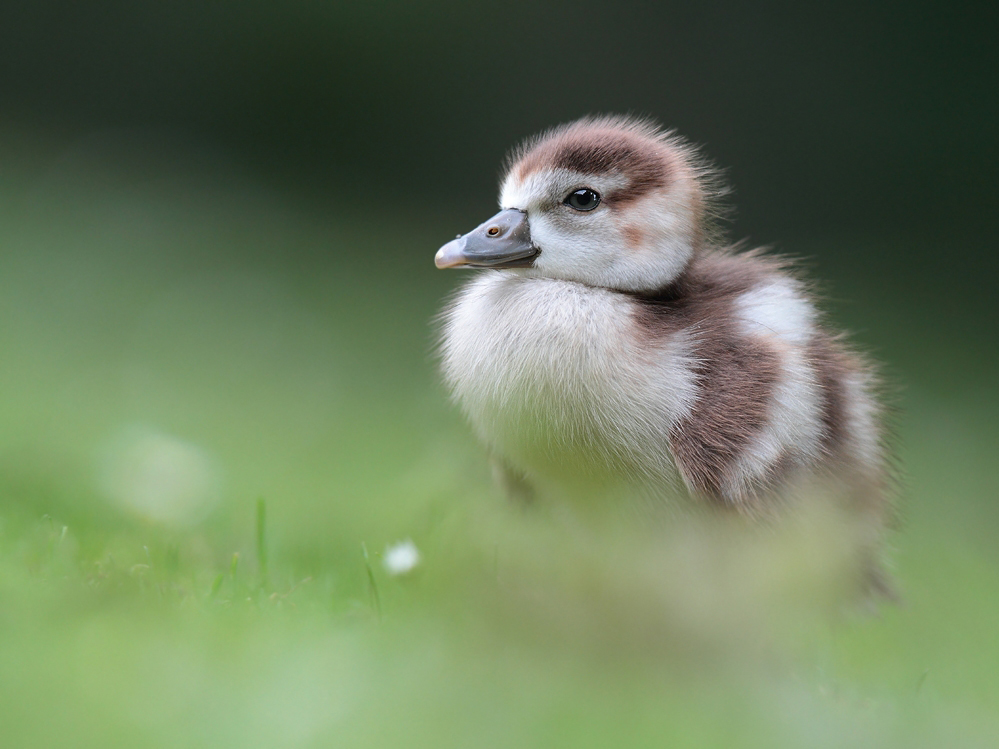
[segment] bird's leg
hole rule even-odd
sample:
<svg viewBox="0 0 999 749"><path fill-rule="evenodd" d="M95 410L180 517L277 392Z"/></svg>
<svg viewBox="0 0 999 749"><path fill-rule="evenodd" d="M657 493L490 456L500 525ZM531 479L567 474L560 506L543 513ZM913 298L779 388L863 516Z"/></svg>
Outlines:
<svg viewBox="0 0 999 749"><path fill-rule="evenodd" d="M511 468L499 458L492 458L492 466L494 479L510 501L520 506L527 506L534 503L534 489L523 475Z"/></svg>

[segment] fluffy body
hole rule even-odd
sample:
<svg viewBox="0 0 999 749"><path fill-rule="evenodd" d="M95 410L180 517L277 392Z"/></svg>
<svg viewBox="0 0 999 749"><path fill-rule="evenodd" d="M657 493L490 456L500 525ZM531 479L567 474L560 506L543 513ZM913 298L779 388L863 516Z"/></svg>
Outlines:
<svg viewBox="0 0 999 749"><path fill-rule="evenodd" d="M756 512L766 496L807 472L849 472L851 479L877 485L884 470L877 405L867 367L818 324L817 313L800 283L757 255L709 254L692 263L680 289L671 287L656 295L625 293L565 280L527 277L512 271L483 271L459 293L444 315L443 366L446 382L483 443L505 467L545 491L581 495L621 491L664 502L695 496Z"/></svg>
<svg viewBox="0 0 999 749"><path fill-rule="evenodd" d="M571 123L529 142L513 156L501 188L501 208L525 211L539 254L531 268L480 271L457 295L442 315L442 361L445 381L476 432L509 479L520 486L573 497L624 493L667 505L702 500L755 513L766 512L788 488L818 477L834 477L854 500L879 517L885 506L886 467L879 405L870 368L823 325L807 286L782 262L756 251L739 253L719 243L712 221L717 193L712 175L687 144L647 123L621 118L600 118ZM602 196L596 211L572 210L564 196L585 186Z"/></svg>

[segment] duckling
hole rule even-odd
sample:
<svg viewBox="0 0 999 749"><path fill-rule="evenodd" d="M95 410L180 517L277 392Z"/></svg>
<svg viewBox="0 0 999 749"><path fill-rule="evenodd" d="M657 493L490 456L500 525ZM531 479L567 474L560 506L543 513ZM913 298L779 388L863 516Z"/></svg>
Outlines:
<svg viewBox="0 0 999 749"><path fill-rule="evenodd" d="M459 291L441 315L441 359L445 384L493 459L500 482L514 496L637 496L652 504L704 503L755 515L766 514L806 478L829 477L878 525L888 511L889 482L882 412L872 368L823 323L808 285L787 262L758 250L744 251L725 245L717 229L719 186L713 171L686 142L647 120L609 116L581 119L532 138L512 153L501 183L500 212L469 233L445 244L435 255L437 268L483 268Z"/></svg>

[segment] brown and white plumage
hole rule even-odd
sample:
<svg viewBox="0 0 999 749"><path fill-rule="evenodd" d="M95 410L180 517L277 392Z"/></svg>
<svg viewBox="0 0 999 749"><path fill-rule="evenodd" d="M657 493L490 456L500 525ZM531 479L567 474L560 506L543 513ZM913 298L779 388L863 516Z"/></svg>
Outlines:
<svg viewBox="0 0 999 749"><path fill-rule="evenodd" d="M442 358L445 381L476 432L511 481L521 488L570 496L623 493L663 503L703 500L757 514L766 512L787 488L814 477L831 477L875 519L885 515L886 462L879 405L869 367L824 326L806 285L777 258L723 247L713 227L716 188L710 172L686 143L646 122L623 118L596 118L561 126L527 143L513 155L501 188L501 214L438 252L438 266L486 266L459 293L443 314Z"/></svg>

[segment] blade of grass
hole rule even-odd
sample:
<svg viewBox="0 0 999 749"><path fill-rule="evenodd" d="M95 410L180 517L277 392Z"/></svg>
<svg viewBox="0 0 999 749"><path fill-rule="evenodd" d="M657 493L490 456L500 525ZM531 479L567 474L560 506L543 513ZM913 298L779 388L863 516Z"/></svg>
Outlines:
<svg viewBox="0 0 999 749"><path fill-rule="evenodd" d="M361 546L367 575L372 606L379 621L381 620L381 615L380 598L376 581L370 561L368 552L365 543L362 542Z"/></svg>
<svg viewBox="0 0 999 749"><path fill-rule="evenodd" d="M216 577L212 584L209 596L212 600L216 597L223 584L225 577L224 573L219 573Z"/></svg>
<svg viewBox="0 0 999 749"><path fill-rule="evenodd" d="M258 498L256 505L256 550L258 562L258 588L263 589L269 587L268 572L268 564L266 540L266 506L264 498Z"/></svg>
<svg viewBox="0 0 999 749"><path fill-rule="evenodd" d="M234 601L238 597L237 582L237 577L239 558L239 553L237 552L233 554L233 555L230 567L230 574L232 582L232 596Z"/></svg>

